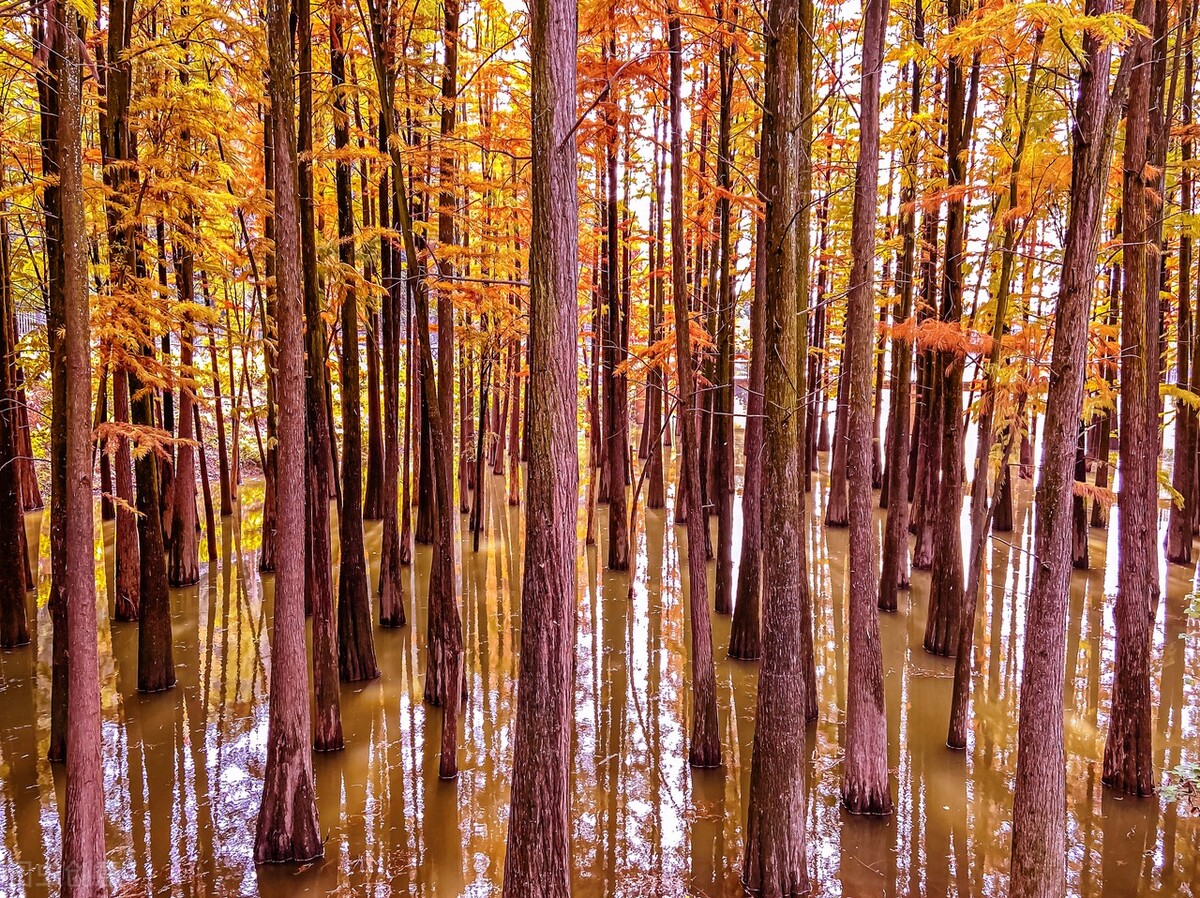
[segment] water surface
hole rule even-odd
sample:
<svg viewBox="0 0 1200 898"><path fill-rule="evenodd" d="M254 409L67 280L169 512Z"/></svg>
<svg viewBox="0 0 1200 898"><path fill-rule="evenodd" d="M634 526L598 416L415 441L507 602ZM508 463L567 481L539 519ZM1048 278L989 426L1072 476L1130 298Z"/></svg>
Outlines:
<svg viewBox="0 0 1200 898"><path fill-rule="evenodd" d="M516 685L523 522L520 509L506 505L501 479L489 477L486 533L478 553L462 538L462 606L468 681L457 782L441 782L436 775L441 712L422 703L428 549L420 546L405 583L409 627L375 632L381 679L342 687L346 750L314 759L325 860L302 868L254 868L253 835L264 767L273 579L257 572L260 490L244 485L237 515L220 522L220 559L210 563L202 540L202 582L171 592L178 688L145 697L136 692L136 624L109 622L113 524L104 524L98 605L109 875L122 895L494 895L502 879ZM1019 481L1016 533L995 535L986 556L988 588L980 600L975 652L974 723L966 752L945 748L954 663L922 651L928 575L917 571L899 612L881 617L895 815L887 820L851 818L838 805L847 638L844 530L828 530L809 514L821 720L808 731L809 847L815 894L827 896L1000 896L1006 893L1016 732L1015 708L1032 546L1029 481ZM753 733L757 664L726 659L730 618L713 617L724 767L693 772L685 762L690 700L683 530L668 511L650 512L636 535L637 572L631 601L628 576L604 571L605 546L580 548L572 812L576 896L740 896L741 844ZM1071 893L1083 896L1200 895L1200 824L1184 803L1113 795L1099 784L1113 668L1115 527L1092 533L1092 571L1073 574L1067 639L1068 862ZM38 637L32 646L0 654L0 896L57 894L63 771L47 761L49 704L48 546L42 533L39 553ZM1191 568L1164 567L1164 589L1153 634L1154 760L1160 773L1200 759L1198 731L1200 632L1184 611L1193 590ZM372 583L377 576L379 523L367 523ZM824 508L824 486L819 480L809 502ZM36 546L41 514L26 520ZM607 533L601 507L596 533Z"/></svg>

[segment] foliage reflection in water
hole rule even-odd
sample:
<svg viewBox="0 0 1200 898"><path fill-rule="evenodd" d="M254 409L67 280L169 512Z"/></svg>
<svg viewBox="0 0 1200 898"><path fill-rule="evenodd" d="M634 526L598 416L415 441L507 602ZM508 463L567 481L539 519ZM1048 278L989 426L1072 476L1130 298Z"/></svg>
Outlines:
<svg viewBox="0 0 1200 898"><path fill-rule="evenodd" d="M502 877L517 663L522 518L493 478L485 539L476 555L464 536L462 606L469 678L458 781L446 784L436 777L440 713L421 702L428 549L420 548L404 584L410 627L375 631L382 678L342 689L346 751L315 758L320 821L327 840L325 860L302 869L254 868L253 839L265 752L272 580L256 572L260 490L243 487L241 511L221 523L221 556L195 587L171 594L178 688L157 696L136 693L136 624L110 623L108 590L99 597L107 842L111 880L122 894L385 894L392 890L426 896L497 894ZM603 570L603 547L580 552L573 799L576 895L740 895L741 838L752 741L757 665L726 659L729 618L713 619L725 768L692 772L685 761L685 729L690 699L681 536L668 511L649 513L637 536L637 583ZM1006 890L1019 665L1033 521L1023 503L1011 542L997 534L987 556L991 588L980 598L972 736L964 754L944 747L954 668L921 650L928 575L915 571L908 603L881 620L896 815L885 821L849 817L838 804L839 732L845 697L845 530L825 530L810 513L809 552L816 589L816 647L822 718L809 732L810 859L816 895L1004 895ZM1174 800L1122 798L1100 787L1100 769L1113 664L1111 598L1114 588L1115 528L1093 533L1093 571L1073 575L1068 630L1067 712L1069 877L1071 893L1086 896L1200 895L1200 823ZM49 706L48 544L40 540L37 638L32 646L0 654L0 896L56 894L63 773L46 761ZM1155 761L1159 774L1197 759L1200 691L1188 672L1200 666L1200 637L1187 614L1190 569L1164 566L1167 579L1154 631ZM104 525L103 583L112 584L112 524ZM367 525L372 581L377 575L379 524ZM30 515L27 527L36 536L42 516Z"/></svg>

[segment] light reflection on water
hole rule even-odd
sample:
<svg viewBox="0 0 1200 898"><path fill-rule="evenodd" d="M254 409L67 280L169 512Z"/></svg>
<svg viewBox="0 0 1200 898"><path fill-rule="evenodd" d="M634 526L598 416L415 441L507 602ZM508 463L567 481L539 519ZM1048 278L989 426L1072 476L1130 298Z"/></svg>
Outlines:
<svg viewBox="0 0 1200 898"><path fill-rule="evenodd" d="M320 818L327 839L325 860L301 869L254 868L252 846L265 751L272 579L257 574L258 489L243 487L241 516L221 522L221 563L208 566L199 586L172 591L177 689L155 696L136 693L136 624L110 624L105 589L99 602L109 874L120 894L345 894L488 895L498 893L504 854L518 639L522 518L492 478L485 539L477 555L462 541L462 606L469 682L457 783L436 778L440 712L422 703L428 549L419 548L405 584L410 626L375 632L381 679L342 688L346 751L314 759ZM575 894L582 896L740 895L741 832L748 785L757 665L727 660L729 617L713 618L725 768L692 772L685 762L690 696L684 561L669 511L650 512L636 539L639 556L632 602L626 577L603 570L603 546L580 554L573 797ZM964 754L945 749L953 664L921 650L928 575L918 572L900 612L880 618L896 816L886 821L849 818L838 806L841 712L845 697L845 530L825 530L810 512L809 554L816 591L816 647L822 719L809 733L810 861L817 895L1003 895L1006 890L1016 732L1014 709L1032 541L1031 517L1023 501L1013 535L998 534L987 555L991 588L979 601L973 734ZM1108 794L1099 781L1113 660L1111 602L1116 570L1105 571L1105 556L1115 557L1115 530L1093 534L1092 571L1073 575L1068 624L1067 747L1069 874L1072 893L1087 896L1200 895L1200 822L1164 799L1138 800ZM32 647L0 654L0 895L56 895L63 772L46 761L49 711L48 545L41 536L38 638ZM1170 567L1154 635L1155 759L1159 773L1196 758L1200 691L1187 671L1197 669L1200 640L1184 613L1192 571ZM366 531L373 579L377 575L379 524ZM112 524L106 524L103 583L112 572ZM825 488L818 481L813 499L822 508ZM1027 501L1031 486L1021 481L1017 496Z"/></svg>

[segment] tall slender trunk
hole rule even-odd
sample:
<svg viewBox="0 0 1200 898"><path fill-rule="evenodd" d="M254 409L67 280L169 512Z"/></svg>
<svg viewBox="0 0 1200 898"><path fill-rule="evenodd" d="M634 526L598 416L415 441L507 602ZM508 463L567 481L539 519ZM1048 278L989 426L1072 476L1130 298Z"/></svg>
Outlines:
<svg viewBox="0 0 1200 898"><path fill-rule="evenodd" d="M842 799L851 813L889 814L892 809L887 758L887 724L883 684L883 667L878 618L874 548L871 436L873 427L871 382L875 336L874 265L878 197L880 85L889 0L867 0L864 10L862 76L859 129L859 155L856 167L851 243L852 265L846 329L846 382L849 410L846 432L849 499L849 654Z"/></svg>
<svg viewBox="0 0 1200 898"><path fill-rule="evenodd" d="M35 18L35 46L39 65L36 70L39 99L42 173L45 179L41 197L44 214L47 326L51 389L49 448L51 494L50 499L49 534L51 561L51 583L48 603L52 621L52 663L50 731L48 758L54 762L65 761L68 693L68 669L65 536L66 452L65 412L66 408L65 359L63 341L65 322L63 276L62 203L59 182L58 124L60 101L57 67L63 58L55 43L61 44L61 29L52 21ZM51 4L51 14L70 15L62 5Z"/></svg>
<svg viewBox="0 0 1200 898"><path fill-rule="evenodd" d="M762 571L762 498L764 386L765 368L765 322L767 253L765 223L760 217L755 228L755 277L750 315L751 343L746 422L743 441L744 468L742 500L742 530L736 599L730 634L729 656L743 660L757 660L761 654L760 602ZM760 169L758 191L762 199L762 148L765 138L760 134Z"/></svg>
<svg viewBox="0 0 1200 898"><path fill-rule="evenodd" d="M1159 601L1159 573L1157 559L1158 453L1150 448L1158 445L1159 370L1158 255L1154 250L1154 214L1147 194L1155 186L1148 170L1152 126L1161 126L1161 94L1154 88L1153 63L1166 22L1156 22L1155 0L1140 0L1134 14L1151 36L1135 36L1126 54L1134 69L1130 81L1124 145L1122 205L1124 279L1121 306L1121 332L1119 448L1118 533L1119 558L1115 609L1116 651L1110 724L1104 750L1103 781L1116 789L1137 795L1152 795L1155 786L1152 748L1150 662L1151 632Z"/></svg>
<svg viewBox="0 0 1200 898"><path fill-rule="evenodd" d="M305 350L305 543L304 547L306 607L312 611L312 643L315 713L313 744L317 751L339 750L344 746L340 709L337 640L331 565L331 534L329 508L332 469L331 438L326 400L327 356L316 250L315 202L312 166L313 70L312 25L309 0L296 0L295 12L298 34L298 177Z"/></svg>
<svg viewBox="0 0 1200 898"><path fill-rule="evenodd" d="M928 610L923 644L926 651L941 655L951 655L957 645L957 624L962 613L964 586L960 521L963 502L962 450L964 349L958 345L934 353L940 396L940 478L936 491L926 496L934 501L926 506L926 519L933 518L933 559ZM947 68L946 131L946 180L952 190L965 184L979 74L979 58L970 65L970 77L961 59L953 56ZM956 335L962 332L963 302L963 265L967 225L966 196L959 191L947 205L945 252L942 275L941 322L951 327ZM957 24L965 13L962 0L950 0L946 8L952 24Z"/></svg>
<svg viewBox="0 0 1200 898"><path fill-rule="evenodd" d="M982 392L971 506L971 537L967 575L967 587L958 624L954 686L947 743L951 748L962 749L966 746L968 712L973 661L973 643L978 595L986 540L998 506L1004 497L1001 489L989 490L989 482L997 400L997 376L1000 372L1018 240L1023 229L1014 215L1020 199L1020 177L1032 115L1034 95L1039 73L1039 58L1043 39L1040 31L1036 38L1030 69L1023 96L1020 123L1009 176L1006 203L996 208L1005 215L1000 266L991 331L992 344L985 370L985 382ZM1001 460L997 470L997 480L1006 479L1009 458L1016 433L1017 420L1004 420L1003 425ZM1085 520L1084 539L1086 544L1087 532ZM996 494L989 504L991 491Z"/></svg>
<svg viewBox="0 0 1200 898"><path fill-rule="evenodd" d="M910 512L909 493L909 454L913 347L910 341L896 337L892 341L892 375L890 391L891 408L886 470L888 501L882 551L878 607L885 611L896 611L898 590L909 585L908 525ZM899 309L893 315L894 321L905 322L912 316L916 264L917 234L915 205L919 148L919 134L914 122L921 110L922 68L915 58L911 63L910 86L909 125L903 150L903 164L899 219L902 248L897 270L896 289L899 295ZM912 31L914 42L924 45L924 13L922 0L916 0L913 9Z"/></svg>
<svg viewBox="0 0 1200 898"><path fill-rule="evenodd" d="M1121 117L1130 72L1126 59L1109 96L1111 45L1091 34L1083 37L1083 59L1074 122L1070 208L1055 318L1042 464L1035 497L1036 517L1033 574L1026 615L1019 711L1017 768L1014 786L1010 892L1013 898L1061 898L1066 892L1066 841L1065 756L1063 731L1066 623L1070 574L1069 549L1076 430L1082 408L1089 309L1092 301L1104 195L1117 123ZM1086 13L1100 16L1110 11L1109 0L1088 0Z"/></svg>
<svg viewBox="0 0 1200 898"><path fill-rule="evenodd" d="M1195 410L1186 401L1176 401L1175 406L1176 417L1172 487L1184 498L1181 504L1171 503L1166 546L1167 561L1187 565L1192 559L1197 503L1196 486L1198 417ZM1200 366L1200 358L1193 351L1194 333L1200 336L1200 328L1194 316L1193 303L1192 258L1193 240L1190 228L1180 230L1178 258L1179 282L1176 358L1177 362L1177 385L1196 391L1200 384L1196 369ZM1186 40L1184 48L1182 103L1180 107L1183 136L1181 141L1180 209L1185 219L1193 214L1193 141L1191 133L1195 75L1194 54L1195 3L1187 1L1184 5L1181 41Z"/></svg>
<svg viewBox="0 0 1200 898"><path fill-rule="evenodd" d="M526 553L521 599L521 642L511 798L503 895L507 898L565 898L571 894L570 803L578 473L577 400L577 181L574 130L576 95L576 12L574 0L535 0L531 5L533 216L530 244L531 383L528 398L529 455L527 468Z"/></svg>
<svg viewBox="0 0 1200 898"><path fill-rule="evenodd" d="M129 439L118 436L114 454L114 477L116 493L118 499L115 526L115 553L116 583L114 615L118 621L137 621L140 611L140 557L138 535L138 523L134 510L134 490L131 453ZM129 381L125 369L116 369L113 382L114 420L119 425L128 425L130 420Z"/></svg>
<svg viewBox="0 0 1200 898"><path fill-rule="evenodd" d="M736 46L731 36L722 39L719 55L720 107L717 156L718 216L719 282L716 315L716 334L717 352L713 398L713 482L718 522L716 580L714 605L716 613L729 614L733 609L733 500L734 478L733 462L734 436L733 354L734 333L733 246L731 235L732 156L731 139L733 91L737 70ZM729 29L736 26L737 7L729 11L722 2L718 15Z"/></svg>
<svg viewBox="0 0 1200 898"><path fill-rule="evenodd" d="M258 566L260 572L274 572L278 526L276 494L278 459L276 394L277 394L277 366L276 353L272 342L264 340L264 360L266 371L266 424L267 440L264 479L261 540ZM269 241L264 266L267 286L262 311L261 329L264 337L276 331L276 283L275 274L277 253L275 239L275 213L271 211L264 217L264 235ZM275 178L274 115L268 111L264 116L263 143L264 188L272 210L274 205Z"/></svg>
<svg viewBox="0 0 1200 898"><path fill-rule="evenodd" d="M382 525L379 571L379 621L383 627L400 627L406 624L403 596L402 551L404 534L396 506L397 493L400 487L399 402L399 356L401 301L407 314L409 302L397 251L391 239L385 238L380 242L381 272L384 293L381 312L382 346L381 356L384 391L383 428L384 459ZM379 187L381 228L390 225L393 200L389 193L389 168L381 167ZM406 421L401 512L405 525L409 521L411 512L408 493L408 425ZM405 391L409 407L413 401L412 395L417 386L412 374L416 369L410 365ZM380 124L380 149L386 149L386 124Z"/></svg>
<svg viewBox="0 0 1200 898"><path fill-rule="evenodd" d="M607 168L607 201L605 207L605 257L601 286L606 306L604 360L606 409L605 428L605 454L609 504L608 517L607 565L612 571L628 571L630 554L626 492L626 476L628 461L628 423L626 377L619 369L624 362L623 331L625 326L620 287L617 177L618 173L617 147L618 137L614 100L610 99L605 108L605 157ZM615 53L615 34L606 57L609 65Z"/></svg>
<svg viewBox="0 0 1200 898"><path fill-rule="evenodd" d="M690 339L688 297L685 280L682 124L681 120L682 52L681 25L676 11L668 6L670 67L672 286L676 336L677 375L680 404L683 479L686 489L689 602L689 617L691 628L692 700L693 719L689 749L689 763L696 767L720 766L721 756L708 599L707 562L704 551L707 522L701 503L699 449L697 432L697 392L693 379ZM623 491L623 482L613 481L614 493ZM615 505L610 505L610 515L616 513Z"/></svg>
<svg viewBox="0 0 1200 898"><path fill-rule="evenodd" d="M315 794L311 748L310 711L303 610L305 584L303 567L305 502L305 421L303 279L294 113L293 68L289 22L290 4L283 0L269 0L267 7L270 94L275 152L276 307L278 420L277 539L281 564L275 579L267 743L261 807L256 825L255 862L303 862L323 856Z"/></svg>
<svg viewBox="0 0 1200 898"><path fill-rule="evenodd" d="M180 327L180 376L175 475L173 480L174 498L172 505L171 539L168 546L168 583L174 586L190 585L199 581L199 553L195 460L196 451L193 418L194 396L192 392L190 371L193 361L192 325L186 313ZM181 301L186 309L193 301L192 293L193 269L191 253L180 249L176 242L177 259L176 265Z"/></svg>
<svg viewBox="0 0 1200 898"><path fill-rule="evenodd" d="M63 820L61 894L68 897L108 895L105 860L103 771L101 753L101 705L96 616L91 419L91 378L87 265L88 241L85 219L82 150L82 52L86 29L72 5L57 1L52 7L55 21L54 66L58 93L57 139L59 186L61 201L62 280L64 313L66 485L65 497L65 590L68 652L70 657L66 743L66 793Z"/></svg>
<svg viewBox="0 0 1200 898"><path fill-rule="evenodd" d="M379 676L373 636L363 528L361 398L357 291L352 280L342 283L341 321L342 349L340 361L342 429L343 433L342 502L338 529L340 562L337 611L338 667L341 680L354 682ZM347 12L341 1L331 8L330 35L331 76L334 89L334 149L344 151L349 145L349 127L344 89L346 81L344 34ZM339 159L335 172L339 260L346 272L356 271L355 228L350 160Z"/></svg>
<svg viewBox="0 0 1200 898"><path fill-rule="evenodd" d="M14 379L16 348L16 337L13 327L13 298L11 277L10 246L5 206L0 202L0 648L10 648L28 643L30 638L26 618L26 572L27 554L24 549L24 513L21 500L20 473L17 463L19 439L18 405Z"/></svg>
<svg viewBox="0 0 1200 898"><path fill-rule="evenodd" d="M765 209L766 274L764 408L764 482L773 486L763 492L763 658L760 666L742 878L752 892L775 896L804 895L809 889L806 834L805 731L803 704L805 671L801 659L801 619L808 586L805 545L806 528L798 446L803 446L803 399L797 388L804 376L797 368L797 345L807 308L797 309L798 247L796 228L801 160L800 140L802 91L799 42L811 38L800 33L801 14L796 0L769 0L766 23L766 58L760 180Z"/></svg>

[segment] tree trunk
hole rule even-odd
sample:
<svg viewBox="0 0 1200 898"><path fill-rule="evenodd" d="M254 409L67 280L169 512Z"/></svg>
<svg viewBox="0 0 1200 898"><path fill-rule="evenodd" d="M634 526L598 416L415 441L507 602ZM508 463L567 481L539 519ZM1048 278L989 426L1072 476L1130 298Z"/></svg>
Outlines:
<svg viewBox="0 0 1200 898"><path fill-rule="evenodd" d="M565 898L571 894L570 785L573 708L578 480L577 395L577 183L574 126L576 114L576 5L574 0L536 0L531 5L533 216L530 244L531 361L528 418L530 452L527 466L526 551L521 599L520 671L516 714L512 784L503 895L507 898Z"/></svg>
<svg viewBox="0 0 1200 898"><path fill-rule="evenodd" d="M312 28L309 0L296 0L299 89L298 177L305 350L305 480L306 488L305 521L305 599L312 612L312 642L315 713L313 744L316 751L338 751L344 746L339 699L338 651L331 565L330 505L332 470L331 438L326 397L326 341L321 305L321 286L318 279L312 162Z"/></svg>
<svg viewBox="0 0 1200 898"><path fill-rule="evenodd" d="M1167 561L1188 565L1192 559L1197 501L1195 485L1196 475L1198 417L1189 403L1177 400L1172 486L1183 498L1182 505L1171 502L1166 547ZM1180 230L1178 260L1179 282L1177 337L1177 384L1196 392L1200 382L1195 369L1200 362L1193 352L1193 332L1200 333L1193 316L1192 247L1193 241L1190 229ZM1188 3L1186 9L1184 57L1183 96L1180 108L1184 135L1181 140L1180 209L1183 216L1191 217L1193 204L1193 143L1191 134L1195 71L1194 66L1194 4Z"/></svg>
<svg viewBox="0 0 1200 898"><path fill-rule="evenodd" d="M49 526L51 565L51 583L48 603L52 621L52 665L50 731L48 757L53 763L66 760L68 667L65 546L66 442L65 415L66 405L65 357L63 343L65 321L61 191L58 182L59 170L58 125L60 100L58 83L53 63L63 58L52 42L61 42L62 31L53 22L35 19L35 44L40 54L51 62L37 69L40 117L42 173L46 180L42 192L47 270L46 274L47 336L50 363L51 403L49 434L49 452L51 488ZM64 16L67 8L55 5L52 10L63 9Z"/></svg>
<svg viewBox="0 0 1200 898"><path fill-rule="evenodd" d="M130 445L127 438L118 436L114 456L115 484L117 499L115 530L115 549L116 587L114 615L118 621L133 621L139 618L140 601L138 523L134 510L134 491ZM119 426L130 423L129 380L124 368L116 368L114 372L113 390L114 408L114 419Z"/></svg>
<svg viewBox="0 0 1200 898"><path fill-rule="evenodd" d="M890 390L891 408L886 470L888 502L883 541L879 598L879 610L896 611L898 590L909 585L908 525L910 512L909 493L909 466L912 364L914 347L910 341L896 337L892 341L892 377ZM904 165L900 198L899 226L902 248L897 270L896 286L899 297L899 310L892 316L900 323L912 316L917 243L915 199L919 143L917 129L913 122L921 111L922 70L918 61L912 60L910 82L909 130L903 152ZM918 45L924 45L924 12L921 0L914 3L912 28L913 38Z"/></svg>
<svg viewBox="0 0 1200 898"><path fill-rule="evenodd" d="M717 346L715 389L713 393L713 476L718 525L715 606L716 613L729 614L733 609L733 501L734 479L733 461L734 439L734 333L733 244L731 236L732 154L730 138L734 82L737 72L736 45L731 38L724 38L720 48L720 114L718 132L717 162L719 249L720 256L716 338ZM736 27L736 6L731 13L723 3L720 8L728 29Z"/></svg>
<svg viewBox="0 0 1200 898"><path fill-rule="evenodd" d="M979 588L987 537L998 507L1005 497L1003 490L997 490L989 505L989 481L996 407L997 377L1003 357L1002 351L1019 233L1016 213L1020 199L1020 176L1032 115L1034 95L1039 71L1038 61L1043 39L1041 33L1037 35L1024 93L1019 132L1010 170L1006 204L996 206L996 213L1003 216L1003 234L999 275L991 331L992 344L985 371L985 384L982 392L971 506L971 538L966 591L958 624L955 671L947 745L955 749L966 749L967 723L973 667L973 644ZM1024 394L1017 402L1017 417L1003 421L1002 449L997 478L1006 483L1008 464L1024 399ZM1087 532L1085 519L1083 532L1086 546Z"/></svg>
<svg viewBox="0 0 1200 898"><path fill-rule="evenodd" d="M24 551L24 516L21 499L20 472L17 463L19 438L18 429L17 398L13 376L15 370L16 336L12 327L13 302L7 219L0 217L0 648L10 648L28 643L30 638L26 618L26 567L27 555ZM0 203L0 216L8 211Z"/></svg>
<svg viewBox="0 0 1200 898"><path fill-rule="evenodd" d="M171 539L168 549L168 583L174 587L193 584L199 581L198 552L198 532L195 463L195 439L192 410L194 399L190 385L183 378L190 380L190 370L193 360L192 325L186 318L181 324L180 341L180 374L178 433L172 509ZM176 243L178 256L176 266L179 278L180 298L186 307L191 304L192 264L190 252L180 251Z"/></svg>
<svg viewBox="0 0 1200 898"><path fill-rule="evenodd" d="M874 265L878 195L880 83L889 0L867 0L864 11L859 153L856 169L851 243L852 265L846 327L845 383L848 400L846 474L849 493L849 655L842 798L850 813L890 814L892 809L887 758L887 723L883 685L883 664L879 632L874 551L871 436L874 422L871 409L873 356L875 338Z"/></svg>
<svg viewBox="0 0 1200 898"><path fill-rule="evenodd" d="M604 112L607 177L607 200L605 206L605 258L601 281L601 288L606 306L604 337L604 375L606 406L605 427L605 455L609 503L608 518L607 565L610 570L625 571L629 569L629 552L628 513L625 488L628 459L628 436L627 385L625 375L618 370L625 358L622 336L625 325L620 290L617 182L617 127L614 110L615 102L610 100ZM606 56L609 65L615 50L615 42Z"/></svg>
<svg viewBox="0 0 1200 898"><path fill-rule="evenodd" d="M760 604L762 568L762 538L763 394L765 371L765 320L767 252L765 245L765 225L759 218L755 236L755 281L750 316L751 350L746 423L744 435L744 467L742 501L742 531L736 600L730 634L729 656L743 660L757 660L761 654ZM765 139L760 135L760 173L759 194L761 199L761 148Z"/></svg>
<svg viewBox="0 0 1200 898"><path fill-rule="evenodd" d="M836 396L836 413L829 473L825 525L829 527L846 527L849 519L848 503L847 462L848 444L847 423L849 407L846 346L843 344L840 356Z"/></svg>
<svg viewBox="0 0 1200 898"><path fill-rule="evenodd" d="M940 391L941 473L936 492L926 494L934 502L925 506L925 520L934 524L931 584L924 641L926 651L947 657L956 649L959 623L963 605L964 579L961 538L961 515L963 503L963 464L962 457L964 347L954 346L934 353ZM970 90L962 61L953 56L948 67L946 99L946 178L951 190L965 184L979 69L978 59L971 66ZM945 253L942 277L941 323L952 328L956 337L962 333L963 260L967 225L965 196L960 190L947 205ZM952 24L957 24L963 15L962 0L950 0L946 8Z"/></svg>
<svg viewBox="0 0 1200 898"><path fill-rule="evenodd" d="M1070 575L1069 548L1074 456L1083 397L1089 309L1092 301L1103 203L1115 132L1124 104L1122 85L1130 74L1125 65L1109 98L1110 44L1088 34L1083 39L1084 58L1075 113L1069 217L1055 319L1041 474L1036 491L1035 555L1031 590L1027 605L1019 711L1017 771L1014 785L1010 893L1013 898L1062 898L1066 890L1066 842L1065 757L1063 732L1066 623ZM1087 14L1102 15L1109 11L1108 0L1088 0Z"/></svg>
<svg viewBox="0 0 1200 898"><path fill-rule="evenodd" d="M671 164L672 280L676 338L677 375L680 405L683 481L686 489L689 602L689 617L691 629L692 691L693 720L689 750L689 763L696 768L720 766L721 756L708 600L707 565L704 549L707 518L701 505L699 450L696 430L698 393L694 385L691 356L688 299L685 281L682 124L681 118L682 64L681 25L676 11L669 6ZM613 479L614 494L624 492L622 481ZM617 512L615 501L609 508L610 516ZM613 467L609 470L619 474L622 469Z"/></svg>
<svg viewBox="0 0 1200 898"><path fill-rule="evenodd" d="M383 426L384 461L382 522L379 574L379 603L380 625L386 627L403 627L406 623L403 596L402 561L402 533L396 505L400 474L399 415L399 354L401 301L408 309L408 297L399 263L399 254L390 238L381 240L381 272L384 290L382 316L382 360L384 391ZM389 194L389 169L383 166L380 178L380 225L385 228L391 220L389 207L395 204ZM406 422L403 492L401 511L407 524L410 513L408 490L408 423ZM413 391L420 389L411 374L417 369L411 365L410 376L406 378L406 400L411 407ZM380 124L381 148L386 149L386 125ZM410 338L408 356L412 354Z"/></svg>
<svg viewBox="0 0 1200 898"><path fill-rule="evenodd" d="M264 359L267 377L266 392L266 415L267 449L264 477L264 492L262 516L262 532L259 559L259 572L275 572L276 544L278 527L276 493L278 461L276 396L277 392L277 364L275 348L267 341L264 347ZM273 211L264 218L264 235L270 242L264 265L267 284L262 325L264 336L276 320L276 280L275 275L277 252L275 241L275 216ZM268 111L264 116L264 188L273 210L275 183L274 115Z"/></svg>
<svg viewBox="0 0 1200 898"><path fill-rule="evenodd" d="M1122 218L1124 279L1121 306L1121 332L1119 448L1118 535L1119 557L1115 610L1116 646L1111 715L1103 762L1103 783L1134 795L1152 795L1155 785L1152 749L1150 659L1152 627L1159 600L1159 573L1157 561L1157 486L1158 453L1151 448L1158 444L1158 254L1153 251L1153 214L1146 194L1154 187L1154 176L1147 172L1151 125L1162 99L1154 88L1152 70L1157 35L1154 0L1139 0L1134 14L1152 36L1134 36L1127 52L1127 62L1135 67L1130 79L1123 165Z"/></svg>
<svg viewBox="0 0 1200 898"><path fill-rule="evenodd" d="M363 528L361 400L357 290L352 280L342 283L341 319L342 349L340 361L342 430L343 434L342 501L338 530L340 563L337 611L338 667L340 679L350 682L372 679L379 675L374 644ZM344 3L338 2L331 10L330 33L330 53L335 112L334 131L335 150L344 151L349 145L349 124L346 115L344 30L347 15ZM353 198L351 184L351 161L339 159L335 172L339 261L347 272L356 271Z"/></svg>
<svg viewBox="0 0 1200 898"><path fill-rule="evenodd" d="M381 321L379 312L368 309L366 314L367 396L368 419L367 424L367 460L366 483L363 495L363 516L365 520L381 520L384 515L383 486L384 472L384 455L383 424L381 402L382 389L380 371L380 341Z"/></svg>
<svg viewBox="0 0 1200 898"><path fill-rule="evenodd" d="M54 63L58 92L57 140L61 220L64 308L66 487L65 498L65 590L68 652L70 657L66 743L66 793L63 820L61 894L68 897L108 895L105 854L104 790L101 745L101 705L96 617L91 420L91 374L87 274L88 242L85 218L81 130L83 69L80 56L87 29L71 5L59 2L53 5L55 24Z"/></svg>
<svg viewBox="0 0 1200 898"><path fill-rule="evenodd" d="M800 629L807 588L803 487L798 467L803 403L796 384L804 378L796 368L799 328L806 325L797 314L798 257L796 227L801 156L795 135L802 129L799 40L800 14L796 0L771 0L767 6L765 91L760 180L765 207L765 247L771 248L766 264L763 482L773 486L763 492L763 657L759 674L742 880L750 891L768 896L796 896L809 892L806 835L804 683Z"/></svg>
<svg viewBox="0 0 1200 898"><path fill-rule="evenodd" d="M293 71L288 2L271 0L267 6L270 93L275 148L276 302L278 423L277 536L281 564L275 580L266 761L261 806L256 827L255 862L302 862L321 857L324 851L319 828L312 767L309 696L303 612L305 495L304 491L305 439L304 334L300 222L293 103Z"/></svg>

